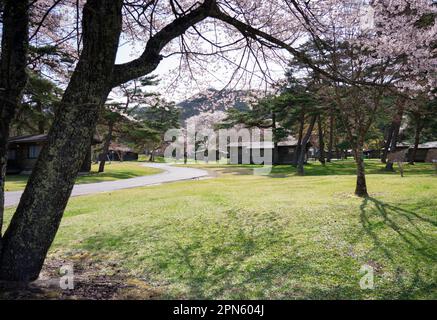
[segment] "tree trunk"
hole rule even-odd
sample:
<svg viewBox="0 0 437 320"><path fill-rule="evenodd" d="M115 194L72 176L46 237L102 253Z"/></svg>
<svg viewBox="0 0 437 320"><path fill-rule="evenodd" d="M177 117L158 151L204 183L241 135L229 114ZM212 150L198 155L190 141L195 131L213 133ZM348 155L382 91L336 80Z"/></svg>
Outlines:
<svg viewBox="0 0 437 320"><path fill-rule="evenodd" d="M318 128L319 146L319 160L322 165L325 165L325 151L324 136L323 134L322 119L320 114L318 117Z"/></svg>
<svg viewBox="0 0 437 320"><path fill-rule="evenodd" d="M327 160L327 162L331 162L332 158L333 145L334 139L334 115L332 109L331 111L330 118L330 122L329 126L330 126L328 149Z"/></svg>
<svg viewBox="0 0 437 320"><path fill-rule="evenodd" d="M305 135L305 136L302 140L302 145L301 145L299 157L297 171L298 175L304 175L304 165L306 150L307 143L308 143L315 125L318 116L317 115L313 115L311 119L310 124Z"/></svg>
<svg viewBox="0 0 437 320"><path fill-rule="evenodd" d="M273 138L274 144L272 164L274 165L278 163L278 144L277 140L275 136L277 127L276 122L276 113L274 112L272 112L272 120Z"/></svg>
<svg viewBox="0 0 437 320"><path fill-rule="evenodd" d="M87 149L86 155L80 169L80 172L84 173L88 173L91 171L92 165L92 156L91 147Z"/></svg>
<svg viewBox="0 0 437 320"><path fill-rule="evenodd" d="M28 10L29 4L27 0L6 0L2 4L3 14L0 66L0 111L1 115L0 122L0 252L2 245L1 239L4 207L4 186L6 174L8 147L8 142L10 131L10 125L15 115L17 107L21 100L23 90L27 81L26 67L27 63L28 39L29 14Z"/></svg>
<svg viewBox="0 0 437 320"><path fill-rule="evenodd" d="M301 110L299 122L299 131L298 140L295 152L293 156L293 160L292 164L295 165L297 165L298 164L301 147L301 142L302 144L304 125L305 119L305 115L304 110Z"/></svg>
<svg viewBox="0 0 437 320"><path fill-rule="evenodd" d="M381 155L381 162L385 164L386 162L387 164L387 158L393 135L394 130L394 126L393 123L392 123L387 133L386 139L385 142L384 149Z"/></svg>
<svg viewBox="0 0 437 320"><path fill-rule="evenodd" d="M404 101L401 101L401 102L398 107L398 110L396 114L393 119L392 126L393 130L390 145L390 152L396 152L397 143L404 111ZM394 171L393 166L393 162L388 160L385 169L387 171Z"/></svg>
<svg viewBox="0 0 437 320"><path fill-rule="evenodd" d="M40 101L39 100L36 104L36 107L39 114L38 117L39 118L37 122L38 128L38 133L40 134L44 134L45 132L46 122L43 115L43 110L42 105Z"/></svg>
<svg viewBox="0 0 437 320"><path fill-rule="evenodd" d="M117 51L122 22L122 0L88 0L83 9L83 49L79 60L57 111L53 125L49 132L47 141L32 172L18 207L4 236L3 249L0 266L0 280L31 281L37 279L49 248L57 231L76 178L86 152L91 145L91 139L94 132L99 112L112 88L110 83Z"/></svg>
<svg viewBox="0 0 437 320"><path fill-rule="evenodd" d="M106 160L108 156L109 148L112 140L112 136L114 124L114 122L112 119L109 121L108 128L108 133L105 140L102 152L102 158L99 164L99 168L98 171L99 173L103 173L105 168Z"/></svg>
<svg viewBox="0 0 437 320"><path fill-rule="evenodd" d="M154 162L155 160L155 155L154 157L155 149L153 148L149 158L149 162Z"/></svg>
<svg viewBox="0 0 437 320"><path fill-rule="evenodd" d="M366 181L365 172L365 168L362 150L363 150L363 143L361 142L360 141L354 150L354 157L356 162L357 170L357 176L355 194L360 197L367 197L368 195Z"/></svg>
<svg viewBox="0 0 437 320"><path fill-rule="evenodd" d="M412 165L414 165L417 153L418 147L420 143L420 141L421 131L423 130L423 126L421 123L420 119L417 119L416 121L415 136L414 147L411 153L409 163Z"/></svg>

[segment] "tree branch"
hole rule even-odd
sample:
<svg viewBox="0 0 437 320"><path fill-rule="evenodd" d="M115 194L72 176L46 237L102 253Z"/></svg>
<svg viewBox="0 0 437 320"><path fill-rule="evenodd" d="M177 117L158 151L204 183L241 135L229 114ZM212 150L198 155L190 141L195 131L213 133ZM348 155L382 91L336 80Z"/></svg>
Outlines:
<svg viewBox="0 0 437 320"><path fill-rule="evenodd" d="M113 77L111 83L112 87L118 86L124 83L150 73L156 69L159 63L163 58L160 54L161 50L172 40L184 34L192 26L210 16L212 10L216 4L216 0L206 0L205 2L185 15L179 17L165 27L148 40L146 47L141 56L134 60L127 63L116 65L114 67Z"/></svg>

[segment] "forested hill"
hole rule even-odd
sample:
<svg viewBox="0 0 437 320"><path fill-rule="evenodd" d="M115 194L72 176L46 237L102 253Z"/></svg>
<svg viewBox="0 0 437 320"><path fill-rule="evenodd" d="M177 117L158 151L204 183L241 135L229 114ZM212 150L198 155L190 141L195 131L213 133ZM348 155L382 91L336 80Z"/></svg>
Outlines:
<svg viewBox="0 0 437 320"><path fill-rule="evenodd" d="M226 90L220 91L213 89L209 89L206 91L198 94L186 100L179 103L178 106L181 110L181 120L185 120L202 112L215 111L225 111L231 108L235 108L242 110L250 108L250 104L256 101L257 97L262 97L262 93L258 91L232 90Z"/></svg>

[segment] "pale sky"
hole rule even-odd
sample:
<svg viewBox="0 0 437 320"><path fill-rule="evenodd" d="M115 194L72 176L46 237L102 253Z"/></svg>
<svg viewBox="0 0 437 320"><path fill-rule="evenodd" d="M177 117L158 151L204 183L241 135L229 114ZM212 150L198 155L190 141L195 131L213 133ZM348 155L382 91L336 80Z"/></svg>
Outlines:
<svg viewBox="0 0 437 320"><path fill-rule="evenodd" d="M223 89L227 84L232 75L231 71L216 66L207 66L207 70L205 70L199 74L195 74L197 82L185 79L190 79L189 75L183 75L182 80L178 81L176 85L171 86L171 82L174 78L178 69L180 56L175 55L169 58L164 58L153 74L158 76L161 80L159 85L155 87L151 87L150 91L157 92L170 101L180 102L208 88L213 88L219 90ZM123 44L121 43L117 56L117 63L124 63L134 59L140 55L143 48L139 43L137 47L130 44ZM268 65L273 79L278 80L284 77L284 67L277 63L273 62ZM244 86L240 85L236 86L235 89L249 89L266 90L266 82L262 82L258 79L254 79L249 87L248 85ZM237 64L237 54L235 58Z"/></svg>

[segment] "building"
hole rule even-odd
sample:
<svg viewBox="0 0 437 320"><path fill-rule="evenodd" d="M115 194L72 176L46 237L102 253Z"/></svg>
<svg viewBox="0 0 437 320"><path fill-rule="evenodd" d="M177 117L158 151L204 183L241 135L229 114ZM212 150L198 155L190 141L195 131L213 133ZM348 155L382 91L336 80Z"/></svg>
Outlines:
<svg viewBox="0 0 437 320"><path fill-rule="evenodd" d="M274 158L275 151L273 142L236 142L228 144L228 152L231 165L232 164L254 163L253 156L254 151L257 150L257 154L264 157L268 151ZM275 164L279 165L282 164L292 164L297 149L298 143L297 139L291 136L289 136L286 140L278 142L277 145ZM308 151L311 144L307 143L306 149L305 162L308 158Z"/></svg>
<svg viewBox="0 0 437 320"><path fill-rule="evenodd" d="M421 144L419 144L414 161L415 162L428 162L430 163L437 159L436 155L437 151L437 140L432 142L428 142ZM399 142L396 147L396 152L406 151L406 160L411 159L413 152L414 146L410 144L403 142ZM379 150L365 150L364 155L369 159L380 159L382 154L383 149Z"/></svg>
<svg viewBox="0 0 437 320"><path fill-rule="evenodd" d="M427 142L419 145L417 151L416 156L414 160L416 162L427 162L431 163L435 161L432 160L437 160L437 141L433 141L431 142ZM410 148L410 149L407 156L409 160L412 156L413 148Z"/></svg>
<svg viewBox="0 0 437 320"><path fill-rule="evenodd" d="M112 142L109 147L108 152L108 159L106 160L113 161L137 161L138 159L138 153L137 153L131 148L125 145L118 143ZM98 159L102 160L103 155L101 154L100 154Z"/></svg>
<svg viewBox="0 0 437 320"><path fill-rule="evenodd" d="M7 173L9 174L30 173L34 167L41 151L47 140L47 134L40 134L38 135L30 135L11 137L8 141L9 144L8 149L8 154ZM80 172L89 172L91 169L91 149L87 154L86 158ZM93 145L101 142L99 138L95 137L93 139Z"/></svg>

